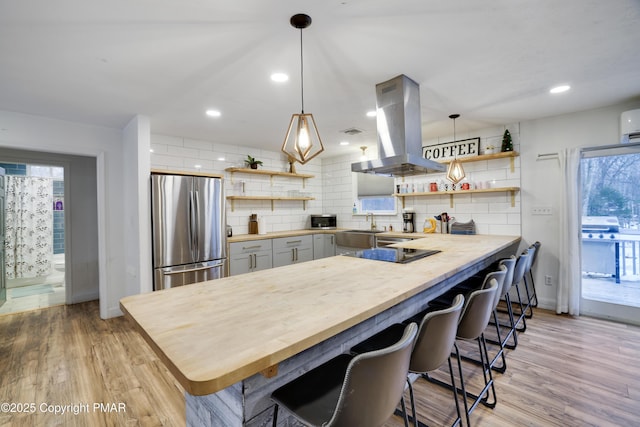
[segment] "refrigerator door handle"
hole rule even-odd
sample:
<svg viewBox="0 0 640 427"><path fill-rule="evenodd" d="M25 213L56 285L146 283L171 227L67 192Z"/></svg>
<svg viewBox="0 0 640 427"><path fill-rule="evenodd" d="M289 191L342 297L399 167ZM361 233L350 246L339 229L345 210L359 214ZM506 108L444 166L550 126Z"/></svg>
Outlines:
<svg viewBox="0 0 640 427"><path fill-rule="evenodd" d="M199 192L195 189L193 197L195 209L195 214L192 220L194 224L193 240L195 256L194 260L200 260L199 241L199 232L200 234L199 225L200 211Z"/></svg>
<svg viewBox="0 0 640 427"><path fill-rule="evenodd" d="M217 264L212 264L204 266L194 268L190 269L181 270L163 271L163 275L167 276L171 275L182 274L193 272L208 270L214 268L223 266L223 262L221 262Z"/></svg>
<svg viewBox="0 0 640 427"><path fill-rule="evenodd" d="M194 192L189 190L189 225L188 223L189 235L190 251L192 258L192 262L198 259L195 252L196 248L195 242L196 230L195 231L197 221L195 201L194 198Z"/></svg>

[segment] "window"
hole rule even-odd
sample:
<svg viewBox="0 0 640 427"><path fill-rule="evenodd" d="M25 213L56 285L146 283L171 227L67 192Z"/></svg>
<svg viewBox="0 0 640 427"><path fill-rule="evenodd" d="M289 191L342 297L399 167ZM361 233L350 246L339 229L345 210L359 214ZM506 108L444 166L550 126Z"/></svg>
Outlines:
<svg viewBox="0 0 640 427"><path fill-rule="evenodd" d="M27 175L36 177L49 178L64 179L64 168L60 167L51 166L31 165L27 165Z"/></svg>
<svg viewBox="0 0 640 427"><path fill-rule="evenodd" d="M396 197L393 196L394 190L394 183L395 181L393 177L382 176L364 173L356 173L357 177L357 204L356 208L358 213L363 213L386 214L395 215L397 212Z"/></svg>

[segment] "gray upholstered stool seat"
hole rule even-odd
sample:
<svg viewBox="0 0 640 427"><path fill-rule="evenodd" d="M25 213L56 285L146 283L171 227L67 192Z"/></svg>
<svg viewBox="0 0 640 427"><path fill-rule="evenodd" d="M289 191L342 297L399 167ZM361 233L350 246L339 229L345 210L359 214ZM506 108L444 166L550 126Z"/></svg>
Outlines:
<svg viewBox="0 0 640 427"><path fill-rule="evenodd" d="M459 424L461 417L454 376L450 358L451 352L455 342L459 320L464 306L464 299L463 295L457 295L449 307L427 313L419 321L419 327L415 345L412 352L407 382L410 393L413 420L415 425L424 425L418 421L412 384L420 378L437 369L448 361L449 371L456 411L456 417L452 425ZM395 324L391 326L352 348L352 352L357 353L376 350L384 347L397 340L405 327L403 324Z"/></svg>
<svg viewBox="0 0 640 427"><path fill-rule="evenodd" d="M403 393L410 359L417 330L417 324L410 324L405 328L401 337L389 346L382 349L354 356L350 355L341 355L310 371L274 391L271 397L276 403L274 410L273 425L277 425L278 407L286 408L297 420L311 426L382 426L393 413L399 402L403 402Z"/></svg>

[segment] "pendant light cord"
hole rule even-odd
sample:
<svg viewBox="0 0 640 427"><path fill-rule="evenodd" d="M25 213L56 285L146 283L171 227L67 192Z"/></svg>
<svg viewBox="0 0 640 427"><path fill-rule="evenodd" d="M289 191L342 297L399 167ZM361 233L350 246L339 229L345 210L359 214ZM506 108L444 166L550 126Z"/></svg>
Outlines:
<svg viewBox="0 0 640 427"><path fill-rule="evenodd" d="M303 42L302 27L300 30L300 67L301 95L301 113L304 114L304 82L303 71L304 67L303 62Z"/></svg>
<svg viewBox="0 0 640 427"><path fill-rule="evenodd" d="M453 122L454 130L453 140L454 148L456 148L454 156L454 160L457 160L457 148L455 144L456 140L456 118L453 118Z"/></svg>
<svg viewBox="0 0 640 427"><path fill-rule="evenodd" d="M458 114L452 114L448 117L453 120L454 133L453 134L453 141L454 147L455 149L456 135L456 119L460 117L460 115ZM457 148L454 153L454 160L457 160Z"/></svg>

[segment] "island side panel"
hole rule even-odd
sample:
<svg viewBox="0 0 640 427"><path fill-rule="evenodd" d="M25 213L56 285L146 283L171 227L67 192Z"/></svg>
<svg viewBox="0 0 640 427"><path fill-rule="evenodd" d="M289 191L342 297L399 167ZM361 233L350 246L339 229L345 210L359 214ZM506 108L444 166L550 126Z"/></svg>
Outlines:
<svg viewBox="0 0 640 427"><path fill-rule="evenodd" d="M240 382L230 386L213 394L202 396L194 396L185 391L186 427L240 427L244 425L244 407L243 384Z"/></svg>

